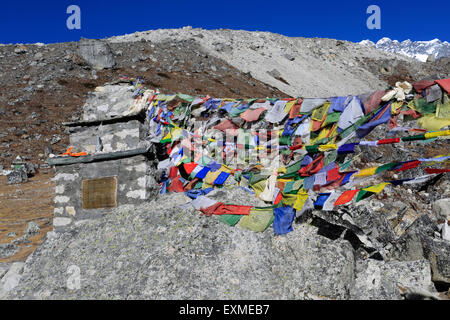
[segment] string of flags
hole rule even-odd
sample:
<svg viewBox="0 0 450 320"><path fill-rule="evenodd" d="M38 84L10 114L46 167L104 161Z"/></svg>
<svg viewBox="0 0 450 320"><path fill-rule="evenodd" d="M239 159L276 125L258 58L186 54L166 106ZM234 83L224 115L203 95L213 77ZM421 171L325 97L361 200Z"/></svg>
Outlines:
<svg viewBox="0 0 450 320"><path fill-rule="evenodd" d="M150 140L158 146L161 193L174 192L183 192L193 200L185 205L208 215L216 215L223 222L231 226L237 225L260 233L272 225L275 234L284 234L293 230L292 223L295 217L310 209L333 210L338 206L360 201L383 191L385 187L425 182L437 175L450 171L446 166L450 161L450 154L389 163L356 170L349 169L359 156L357 147L377 147L385 145L421 142L426 143L450 137L450 79L432 81L426 80L410 84L406 82L397 82L393 88L355 96L320 98L286 98L220 99L207 97L194 97L184 94L165 95L145 88L141 79L123 79L133 81L135 102L130 108L130 112L146 110L149 124ZM257 197L266 203L266 207L228 204L210 199L207 195L215 188L232 188L238 187L250 197ZM426 175L413 178L389 180L367 186L355 187L366 184L374 177L388 179L388 173L397 173L418 168L422 164L427 164ZM383 124L388 125L388 134L397 136L371 141L362 139L378 126ZM417 124L422 128L398 126L398 119L405 123ZM435 164L442 164L442 168L428 167Z"/></svg>

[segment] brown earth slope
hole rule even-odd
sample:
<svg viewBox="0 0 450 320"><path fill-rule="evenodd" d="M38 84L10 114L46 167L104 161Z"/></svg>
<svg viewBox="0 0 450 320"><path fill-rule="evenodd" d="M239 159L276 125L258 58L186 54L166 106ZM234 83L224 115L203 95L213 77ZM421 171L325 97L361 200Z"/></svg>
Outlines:
<svg viewBox="0 0 450 320"><path fill-rule="evenodd" d="M131 44L111 44L117 63L116 68L96 71L76 57L77 43L66 43L54 44L42 47L34 45L22 46L0 46L0 164L9 169L10 162L19 154L24 160L42 164L46 160L45 148L50 147L56 155L67 150L68 137L60 123L78 118L87 95L91 91L97 86L116 80L122 75L145 78L147 87L160 88L164 93L179 92L195 95L210 95L233 98L248 97L285 96L282 92L251 77L230 66L226 62L201 52L195 43L187 41L180 43L152 44L144 41Z"/></svg>
<svg viewBox="0 0 450 320"><path fill-rule="evenodd" d="M10 243L12 243L17 251L12 256L0 258L0 262L6 262L21 261L25 260L44 239L47 232L52 230L53 212L54 184L50 179L54 175L49 170L31 178L27 183L16 185L7 185L5 176L0 176L0 245ZM39 233L33 234L25 238L25 232L27 224L33 220L40 228Z"/></svg>

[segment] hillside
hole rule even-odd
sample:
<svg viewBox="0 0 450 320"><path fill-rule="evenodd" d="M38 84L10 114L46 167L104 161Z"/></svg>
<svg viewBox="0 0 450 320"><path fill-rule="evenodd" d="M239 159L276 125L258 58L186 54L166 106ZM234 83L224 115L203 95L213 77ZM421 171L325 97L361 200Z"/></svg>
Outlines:
<svg viewBox="0 0 450 320"><path fill-rule="evenodd" d="M448 299L450 282L449 261L450 244L445 223L449 218L450 185L447 161L438 161L433 158L448 154L448 139L444 136L377 145L376 141L424 133L414 112L405 107L394 119L398 130L390 130L390 123L384 122L364 137L367 145L358 145L360 140L356 135L342 142L357 144L347 168L353 172L396 164L400 161L425 163L427 169L442 171L430 174L421 166L398 171L389 170L351 182L351 186L360 189L379 186L386 181L401 181L356 202L326 210L314 205L302 211L292 222L293 231L278 236L272 227L254 232L239 226L231 227L215 216L202 215L187 203L192 199L182 192L156 195L146 203L121 205L94 219L80 219L65 229L51 231L51 212L58 212L50 200L62 190L52 193L52 183L72 178L64 173L54 176L47 162L50 156L62 154L69 146L69 130L61 123L85 119L100 109L127 108L135 103L134 90L142 95L141 87L132 85L130 80L117 81L120 77L144 79L144 86L163 94L182 93L193 97L232 98L326 98L351 95L371 97L370 93L396 85L397 81L415 82L426 78L441 79L450 77L449 60L441 59L427 63L350 42L330 39L291 38L265 32L186 29L140 32L99 41L84 39L76 43L17 45L0 46L0 121L5 129L0 134L1 163L6 171L17 155L40 166L41 171L27 183L11 186L1 186L0 227L0 298L7 299L430 299ZM237 185L231 184L208 193L210 199L233 205L262 207L272 203L272 198L265 202ZM148 170L152 175L147 187L158 190L164 182L158 148L152 144L153 156ZM283 130L284 126L261 121L244 123L242 116L232 128ZM191 114L186 126L192 126L215 113L203 106ZM69 284L74 265L81 275L81 287L73 290ZM158 141L168 136L165 131L157 134ZM298 160L306 154L296 153L290 160ZM169 105L171 112L184 104ZM327 157L331 158L331 152L320 150ZM258 175L256 166L248 170ZM441 96L447 94L436 85ZM387 112L390 121L391 108Z"/></svg>

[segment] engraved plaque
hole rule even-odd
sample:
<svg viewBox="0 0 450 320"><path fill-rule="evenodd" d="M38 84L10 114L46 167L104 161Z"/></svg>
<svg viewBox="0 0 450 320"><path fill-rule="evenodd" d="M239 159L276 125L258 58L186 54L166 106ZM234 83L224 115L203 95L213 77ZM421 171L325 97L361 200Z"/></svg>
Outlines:
<svg viewBox="0 0 450 320"><path fill-rule="evenodd" d="M87 179L82 181L82 205L83 209L93 209L104 208L117 207L117 176L113 177L109 177L93 179Z"/></svg>

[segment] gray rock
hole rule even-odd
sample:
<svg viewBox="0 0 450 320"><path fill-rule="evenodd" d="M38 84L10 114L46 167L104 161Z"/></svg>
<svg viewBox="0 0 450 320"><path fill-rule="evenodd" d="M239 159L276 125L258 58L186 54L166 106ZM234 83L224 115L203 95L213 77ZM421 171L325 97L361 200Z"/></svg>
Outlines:
<svg viewBox="0 0 450 320"><path fill-rule="evenodd" d="M294 61L295 59L295 57L291 55L286 53L286 54L283 55L284 57L290 61Z"/></svg>
<svg viewBox="0 0 450 320"><path fill-rule="evenodd" d="M38 169L38 165L33 163L27 163L24 165L28 176L29 177L35 174L37 169ZM25 160L25 157L24 158Z"/></svg>
<svg viewBox="0 0 450 320"><path fill-rule="evenodd" d="M54 227L65 227L69 225L72 221L72 219L64 217L56 217L55 219L54 217L53 223Z"/></svg>
<svg viewBox="0 0 450 320"><path fill-rule="evenodd" d="M51 140L50 143L50 144L54 145L53 144L59 143L57 142L61 141L61 137L58 135L54 135Z"/></svg>
<svg viewBox="0 0 450 320"><path fill-rule="evenodd" d="M437 228L429 217L425 215L417 219L411 226L403 236L398 239L394 246L393 258L402 261L410 261L425 258L430 262L432 274L432 279L434 282L450 284L450 242L442 239L437 239L433 236Z"/></svg>
<svg viewBox="0 0 450 320"><path fill-rule="evenodd" d="M109 46L105 41L92 39L83 39L78 43L78 54L92 67L96 69L100 69L111 68L115 66L116 62L112 52Z"/></svg>
<svg viewBox="0 0 450 320"><path fill-rule="evenodd" d="M0 280L2 279L5 274L6 274L10 267L10 264L8 263L0 263Z"/></svg>
<svg viewBox="0 0 450 320"><path fill-rule="evenodd" d="M12 244L15 245L26 244L31 243L31 240L28 239L29 235L28 234L24 234L24 235L12 241Z"/></svg>
<svg viewBox="0 0 450 320"><path fill-rule="evenodd" d="M39 52L34 55L34 59L39 61L39 60L43 59L43 55L42 52Z"/></svg>
<svg viewBox="0 0 450 320"><path fill-rule="evenodd" d="M450 198L445 198L437 200L433 204L433 212L436 216L437 219L444 220L450 220Z"/></svg>
<svg viewBox="0 0 450 320"><path fill-rule="evenodd" d="M341 299L349 298L349 293L354 277L354 258L352 246L345 240L333 241L319 235L315 227L304 224L295 224L294 231L282 237L275 237L271 228L259 234L236 226L230 227L219 222L216 217L202 216L192 210L181 210L177 206L189 200L184 194L171 194L148 204L137 206L123 206L96 220L87 220L75 228L47 237L46 241L29 257L21 282L6 298L52 299L69 298L98 299L102 298L143 299L299 299L322 296ZM68 288L69 270L80 270L80 290Z"/></svg>
<svg viewBox="0 0 450 320"><path fill-rule="evenodd" d="M275 78L276 78L276 79L281 77L281 73L276 69L272 69L271 71L267 71L268 74Z"/></svg>
<svg viewBox="0 0 450 320"><path fill-rule="evenodd" d="M22 270L23 272L24 263L22 262L16 262L11 265L11 266L8 271L3 277L0 281L0 299L4 298L6 294L16 287L19 283L21 278Z"/></svg>
<svg viewBox="0 0 450 320"><path fill-rule="evenodd" d="M20 47L18 49L17 47L14 51L14 53L19 54L23 54L27 53L27 52L26 48Z"/></svg>
<svg viewBox="0 0 450 320"><path fill-rule="evenodd" d="M13 255L17 252L19 248L15 245L11 244L0 244L0 258L4 258L9 257Z"/></svg>
<svg viewBox="0 0 450 320"><path fill-rule="evenodd" d="M441 283L443 284L450 285L450 242L446 240L441 239L437 239L425 238L424 245L424 255L430 262L432 274L432 280L437 283Z"/></svg>
<svg viewBox="0 0 450 320"><path fill-rule="evenodd" d="M18 168L20 169L14 170L6 176L8 185L12 184L16 184L23 183L28 181L28 176L25 168L23 167Z"/></svg>
<svg viewBox="0 0 450 320"><path fill-rule="evenodd" d="M35 222L34 221L29 221L25 230L25 233L29 235L33 235L34 234L39 233L40 229L39 225Z"/></svg>
<svg viewBox="0 0 450 320"><path fill-rule="evenodd" d="M449 227L448 222L446 222L446 223L442 225L441 230L441 235L444 240L450 241L450 225Z"/></svg>
<svg viewBox="0 0 450 320"><path fill-rule="evenodd" d="M434 292L435 290L431 281L430 264L426 259L406 262L399 262L395 261L391 262L377 261L369 258L368 260L362 261L358 267L359 271L356 276L355 284L351 290L351 298L365 300L398 300L403 299L402 295L408 287L428 292Z"/></svg>
<svg viewBox="0 0 450 320"><path fill-rule="evenodd" d="M225 43L219 42L215 42L214 44L213 42L214 49L218 52L229 53L233 51L233 48L229 45Z"/></svg>
<svg viewBox="0 0 450 320"><path fill-rule="evenodd" d="M51 154L53 154L53 148L52 150L51 146L46 146L44 150L45 157L47 157Z"/></svg>
<svg viewBox="0 0 450 320"><path fill-rule="evenodd" d="M393 258L400 261L405 261L420 260L425 256L424 251L423 245L424 239L429 238L433 238L435 230L433 226L433 222L427 215L423 215L415 221L403 235L394 243Z"/></svg>

